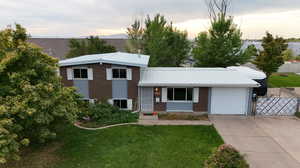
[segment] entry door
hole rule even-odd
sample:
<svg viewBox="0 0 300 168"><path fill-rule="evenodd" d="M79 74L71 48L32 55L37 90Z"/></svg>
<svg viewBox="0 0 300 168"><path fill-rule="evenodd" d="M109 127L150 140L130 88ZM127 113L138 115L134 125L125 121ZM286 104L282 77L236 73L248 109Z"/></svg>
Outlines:
<svg viewBox="0 0 300 168"><path fill-rule="evenodd" d="M153 88L141 88L141 108L142 112L153 112Z"/></svg>

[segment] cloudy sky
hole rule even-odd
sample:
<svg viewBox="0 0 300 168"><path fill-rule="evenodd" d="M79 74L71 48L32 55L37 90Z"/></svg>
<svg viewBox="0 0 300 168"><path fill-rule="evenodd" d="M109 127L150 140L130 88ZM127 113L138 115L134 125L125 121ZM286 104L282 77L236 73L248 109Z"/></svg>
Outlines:
<svg viewBox="0 0 300 168"><path fill-rule="evenodd" d="M92 35L107 35L125 33L127 27L137 18L142 18L148 14L152 16L157 13L165 15L167 19L171 21L180 29L188 31L191 38L195 37L199 32L207 30L209 26L207 10L204 0L0 0L0 29L4 28L8 25L19 23L26 27L29 32L32 36L73 37ZM266 31L285 37L296 37L300 38L300 0L233 0L230 9L230 14L234 16L235 22L243 32L243 38L261 38Z"/></svg>

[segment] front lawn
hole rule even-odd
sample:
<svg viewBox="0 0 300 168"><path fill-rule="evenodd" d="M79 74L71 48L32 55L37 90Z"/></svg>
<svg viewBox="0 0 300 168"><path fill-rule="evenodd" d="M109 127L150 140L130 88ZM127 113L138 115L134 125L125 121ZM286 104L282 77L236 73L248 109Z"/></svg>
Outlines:
<svg viewBox="0 0 300 168"><path fill-rule="evenodd" d="M60 134L58 141L64 143L55 152L51 157L56 159L47 166L50 168L100 168L139 168L143 167L148 168L168 168L181 167L196 168L203 167L204 162L215 148L224 143L213 126L124 126L95 131L81 130L72 126L65 126L65 128ZM20 161L26 163L29 158L32 165L36 165L31 157L27 157ZM9 165L9 168L28 168L23 166ZM36 162L39 162L46 159L35 157ZM42 168L40 164L39 166L32 166L29 168ZM43 147L41 151L46 150Z"/></svg>
<svg viewBox="0 0 300 168"><path fill-rule="evenodd" d="M272 88L279 87L300 87L300 75L298 75L294 73L276 73L272 75L271 75L268 80L269 87L274 87Z"/></svg>

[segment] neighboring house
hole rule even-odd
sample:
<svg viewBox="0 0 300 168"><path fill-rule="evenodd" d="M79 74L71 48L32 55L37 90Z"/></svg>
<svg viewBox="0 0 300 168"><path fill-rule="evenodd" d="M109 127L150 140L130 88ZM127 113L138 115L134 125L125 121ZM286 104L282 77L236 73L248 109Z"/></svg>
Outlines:
<svg viewBox="0 0 300 168"><path fill-rule="evenodd" d="M135 110L139 110L145 113L160 112L207 112L210 114L233 114L246 115L251 112L252 102L252 89L261 86L249 77L249 75L240 72L236 69L220 68L147 68L149 57L145 55L116 52L114 53L90 55L64 60L59 62L62 81L66 86L75 86L85 99L91 100L106 101L123 109Z"/></svg>
<svg viewBox="0 0 300 168"><path fill-rule="evenodd" d="M73 39L71 38L30 38L28 41L42 48L45 53L58 59L61 60L65 59L66 54L68 53L70 49L69 44L70 39ZM115 47L117 51L124 52L126 47L126 43L127 39L105 38L100 38L103 40L108 44L111 45ZM75 39L79 40L83 40L86 38L75 38Z"/></svg>

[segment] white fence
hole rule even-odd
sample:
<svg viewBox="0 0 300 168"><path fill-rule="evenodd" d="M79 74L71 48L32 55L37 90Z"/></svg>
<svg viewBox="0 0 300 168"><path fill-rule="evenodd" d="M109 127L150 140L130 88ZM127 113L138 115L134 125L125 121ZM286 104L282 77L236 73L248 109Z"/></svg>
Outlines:
<svg viewBox="0 0 300 168"><path fill-rule="evenodd" d="M275 97L269 97L265 98L258 98L256 105L256 115L273 116L289 116L294 115L296 111L297 111L299 106L299 102L298 98L293 98Z"/></svg>

